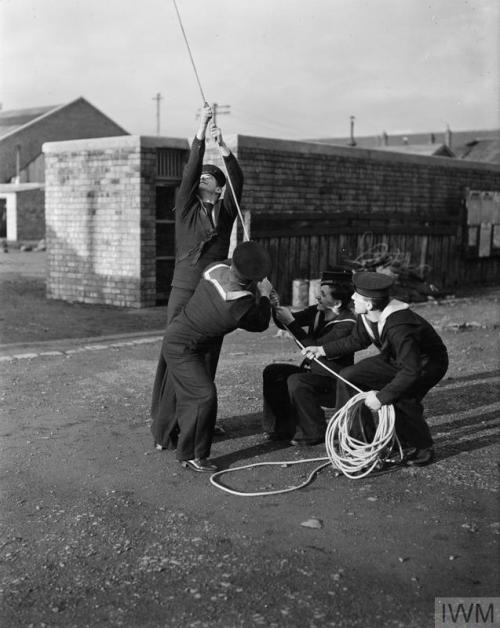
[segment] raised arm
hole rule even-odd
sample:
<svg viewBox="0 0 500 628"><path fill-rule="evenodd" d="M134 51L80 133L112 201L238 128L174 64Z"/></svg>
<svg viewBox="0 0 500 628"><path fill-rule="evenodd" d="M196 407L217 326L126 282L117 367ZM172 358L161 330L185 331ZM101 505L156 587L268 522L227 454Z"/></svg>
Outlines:
<svg viewBox="0 0 500 628"><path fill-rule="evenodd" d="M212 115L212 108L206 103L201 112L200 119L200 124L192 144L188 160L184 169L183 176L180 184L176 202L176 211L181 212L186 211L189 207L193 198L197 192L203 163L203 159L205 151L205 139L207 127Z"/></svg>

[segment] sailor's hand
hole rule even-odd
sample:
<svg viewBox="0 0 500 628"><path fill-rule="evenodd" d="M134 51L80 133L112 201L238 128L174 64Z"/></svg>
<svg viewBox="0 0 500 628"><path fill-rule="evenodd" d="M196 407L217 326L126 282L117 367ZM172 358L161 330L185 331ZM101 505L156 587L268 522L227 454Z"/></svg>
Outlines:
<svg viewBox="0 0 500 628"><path fill-rule="evenodd" d="M200 124L206 128L210 119L211 119L213 114L211 106L207 103L205 103L201 110L200 117Z"/></svg>
<svg viewBox="0 0 500 628"><path fill-rule="evenodd" d="M263 280L257 283L257 289L262 297L266 297L269 298L273 288L271 282L266 278L263 279Z"/></svg>
<svg viewBox="0 0 500 628"><path fill-rule="evenodd" d="M225 145L224 144L222 133L220 128L214 125L212 125L210 129L210 133L213 140L215 142L221 146Z"/></svg>
<svg viewBox="0 0 500 628"><path fill-rule="evenodd" d="M376 412L380 409L382 405L379 400L376 394L379 391L377 391L372 390L367 393L367 397L365 398L364 403L369 409Z"/></svg>
<svg viewBox="0 0 500 628"><path fill-rule="evenodd" d="M271 292L270 297L271 305L276 308L279 307L280 303L279 296L276 290L273 288Z"/></svg>
<svg viewBox="0 0 500 628"><path fill-rule="evenodd" d="M290 323L294 320L294 316L288 308L283 306L279 306L275 308L276 317L281 323L286 325Z"/></svg>
<svg viewBox="0 0 500 628"><path fill-rule="evenodd" d="M326 356L323 346L308 346L301 350L302 355L304 355L307 359L312 360L315 358L324 357Z"/></svg>
<svg viewBox="0 0 500 628"><path fill-rule="evenodd" d="M205 103L200 113L200 124L196 134L197 139L201 141L205 140L207 126L209 121L212 117L212 110L209 104Z"/></svg>

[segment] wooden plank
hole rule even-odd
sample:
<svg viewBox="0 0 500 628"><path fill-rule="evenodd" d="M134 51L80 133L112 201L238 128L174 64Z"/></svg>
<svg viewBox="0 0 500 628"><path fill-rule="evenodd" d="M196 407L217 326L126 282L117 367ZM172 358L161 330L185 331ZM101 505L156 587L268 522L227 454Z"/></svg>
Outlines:
<svg viewBox="0 0 500 628"><path fill-rule="evenodd" d="M340 264L339 257L339 240L338 236L325 236L325 238L328 243L327 260L325 268L328 266L335 266Z"/></svg>
<svg viewBox="0 0 500 628"><path fill-rule="evenodd" d="M329 238L326 236L322 236L319 238L318 247L319 248L318 255L318 271L319 269L318 278L320 275L320 273L328 267L329 251L328 252L329 244Z"/></svg>
<svg viewBox="0 0 500 628"><path fill-rule="evenodd" d="M309 239L309 272L308 277L311 279L319 277L320 267L320 261L319 263L320 255L319 249L320 243L320 235L316 236L311 236Z"/></svg>
<svg viewBox="0 0 500 628"><path fill-rule="evenodd" d="M307 279L309 274L309 258L310 238L307 236L303 236L301 235L298 240L299 242L299 269L298 267L299 276L295 278L303 278Z"/></svg>

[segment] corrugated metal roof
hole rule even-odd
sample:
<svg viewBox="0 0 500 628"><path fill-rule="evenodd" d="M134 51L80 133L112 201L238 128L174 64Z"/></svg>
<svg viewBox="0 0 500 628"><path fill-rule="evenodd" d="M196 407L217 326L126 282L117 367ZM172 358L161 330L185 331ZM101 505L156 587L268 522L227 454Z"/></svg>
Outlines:
<svg viewBox="0 0 500 628"><path fill-rule="evenodd" d="M443 131L441 132L415 133L408 132L404 134L400 133L395 134L387 133L387 149L395 148L399 148L406 145L402 142L407 141L409 145L421 145L438 146L442 144L447 144L447 133ZM450 147L454 154L459 155L463 154L467 146L470 142L500 137L500 129L491 129L489 130L451 131L451 142ZM370 136L357 136L355 135L356 148L379 148L383 146L383 139L382 134ZM346 146L350 146L350 137L322 138L307 140L319 143ZM431 137L435 139L431 143Z"/></svg>
<svg viewBox="0 0 500 628"><path fill-rule="evenodd" d="M461 159L489 163L500 164L500 138L490 138L488 139L484 139L472 142L467 145L466 149L460 156Z"/></svg>
<svg viewBox="0 0 500 628"><path fill-rule="evenodd" d="M373 149L374 150L381 150L393 152L412 154L416 154L424 156L434 156L455 157L455 154L444 144L403 144L405 145L387 146L380 146Z"/></svg>
<svg viewBox="0 0 500 628"><path fill-rule="evenodd" d="M14 131L18 128L60 107L62 105L53 105L51 106L37 107L33 108L12 110L0 111L0 137L8 134Z"/></svg>
<svg viewBox="0 0 500 628"><path fill-rule="evenodd" d="M7 135L12 132L19 128L21 125L5 126L0 124L0 138L5 135Z"/></svg>

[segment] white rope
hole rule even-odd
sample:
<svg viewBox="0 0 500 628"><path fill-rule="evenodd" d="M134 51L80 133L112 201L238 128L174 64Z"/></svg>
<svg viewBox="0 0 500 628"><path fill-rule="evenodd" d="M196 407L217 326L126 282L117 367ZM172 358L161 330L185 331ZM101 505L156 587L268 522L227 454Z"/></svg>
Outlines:
<svg viewBox="0 0 500 628"><path fill-rule="evenodd" d="M252 464L219 471L210 476L210 482L218 488L233 495L247 497L273 495L295 491L308 485L320 470L330 465L341 472L350 479L360 479L368 475L384 461L384 455L392 451L394 444L398 446L400 459L403 460L403 452L400 442L395 433L395 411L393 405L383 405L377 412L377 424L373 440L368 442L354 438L350 433L354 420L360 420L356 411L363 403L369 393L364 392L324 364L318 358L312 359L325 370L356 390L358 394L353 397L339 410L332 416L328 423L325 436L325 442L327 457L307 459L296 461L266 462ZM248 492L238 491L225 486L216 480L223 475L254 467L268 465L278 465L285 467L295 464L301 464L320 461L328 461L313 470L305 481L299 485L282 489L270 491ZM293 339L302 350L306 347L292 334Z"/></svg>
<svg viewBox="0 0 500 628"><path fill-rule="evenodd" d="M249 236L244 220L240 206L237 198L231 178L227 168L226 169L227 181L231 190L233 197L241 223L243 231L244 236L243 241L249 241ZM221 146L217 143L222 160L224 161L223 158L222 150Z"/></svg>
<svg viewBox="0 0 500 628"><path fill-rule="evenodd" d="M356 407L364 404L367 393L359 393L353 397L339 410L333 415L328 424L325 437L325 446L332 465L339 469L343 474L352 479L361 479L373 471L381 461L382 455L393 447L395 439L395 413L393 405L383 405L377 413L378 419L375 434L371 442L367 442L354 438L351 434L353 422L359 419L356 412ZM401 447L399 452L402 458Z"/></svg>
<svg viewBox="0 0 500 628"><path fill-rule="evenodd" d="M233 495L250 497L253 496L263 496L281 494L297 490L304 487L311 482L314 477L321 469L330 465L329 459L325 457L295 461L267 462L255 463L238 467L222 470L215 473L210 476L210 482L218 488ZM278 465L282 467L287 467L292 465L318 461L328 461L313 470L305 481L299 485L277 490L253 492L244 492L231 489L215 480L224 474L232 473L238 471L255 467L267 465Z"/></svg>
<svg viewBox="0 0 500 628"><path fill-rule="evenodd" d="M181 16L177 6L176 0L172 0L177 14L179 24L187 49L195 75L202 98L203 102L207 103L205 96L191 50L183 25ZM237 209L238 215L240 219L244 235L244 241L248 241L250 239L243 217L242 212L237 199L232 181L230 176L226 169L227 178ZM217 144L222 157L222 150L219 144Z"/></svg>
<svg viewBox="0 0 500 628"><path fill-rule="evenodd" d="M353 422L358 419L355 411L357 406L362 404L368 393L360 393L348 401L344 406L332 416L327 426L325 442L327 457L314 458L295 461L265 462L251 464L218 471L210 476L210 482L216 487L232 495L250 497L282 494L298 490L307 486L321 469L331 466L351 479L360 479L370 474L383 460L384 454L391 451L395 443L397 443L402 461L403 453L394 431L395 417L394 407L390 405L382 406L378 412L378 422L373 440L369 442L362 441L351 436L350 432ZM325 462L313 470L305 481L301 484L283 489L268 491L246 492L233 489L220 483L218 479L223 475L255 467L269 465L277 465L284 467L311 462Z"/></svg>
<svg viewBox="0 0 500 628"><path fill-rule="evenodd" d="M175 0L173 2L177 15L179 23L186 45L191 62L195 75L201 94L203 102L205 103L207 102L203 91L194 60L185 31L183 25L181 17Z"/></svg>

